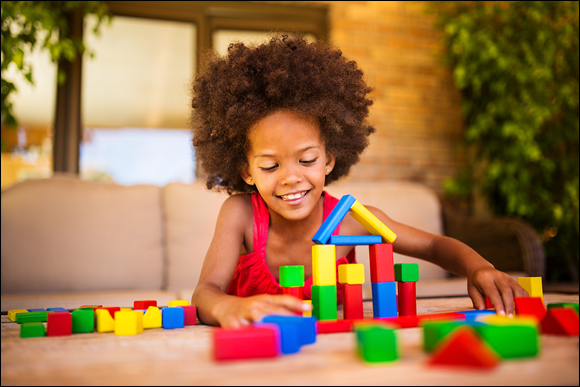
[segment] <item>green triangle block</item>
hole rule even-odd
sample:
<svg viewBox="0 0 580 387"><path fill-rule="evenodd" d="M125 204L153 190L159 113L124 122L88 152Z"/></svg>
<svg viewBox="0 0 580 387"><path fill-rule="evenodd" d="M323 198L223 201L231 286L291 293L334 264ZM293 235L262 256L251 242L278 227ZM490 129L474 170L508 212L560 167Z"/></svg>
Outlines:
<svg viewBox="0 0 580 387"><path fill-rule="evenodd" d="M20 331L20 337L24 338L37 337L42 337L46 335L46 331L44 325L40 322L27 322L21 324Z"/></svg>
<svg viewBox="0 0 580 387"><path fill-rule="evenodd" d="M398 359L398 345L395 330L386 326L378 324L360 324L355 327L355 331L357 340L357 352L360 358L366 362L375 363L392 362Z"/></svg>
<svg viewBox="0 0 580 387"><path fill-rule="evenodd" d="M479 336L503 359L509 359L534 357L540 353L540 344L538 330L536 326L528 324L495 325L487 324L479 324L474 326Z"/></svg>
<svg viewBox="0 0 580 387"><path fill-rule="evenodd" d="M465 322L453 321L449 321L441 320L439 321L427 321L422 324L423 328L423 348L426 352L430 352L434 350L439 342L445 337L459 326L465 325Z"/></svg>

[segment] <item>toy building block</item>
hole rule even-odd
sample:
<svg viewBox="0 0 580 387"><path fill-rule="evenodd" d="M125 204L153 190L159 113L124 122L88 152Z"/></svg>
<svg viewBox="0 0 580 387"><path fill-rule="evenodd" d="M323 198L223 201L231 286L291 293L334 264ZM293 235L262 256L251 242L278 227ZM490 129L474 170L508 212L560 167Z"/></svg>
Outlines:
<svg viewBox="0 0 580 387"><path fill-rule="evenodd" d="M492 324L486 323L473 326L479 335L495 352L501 359L512 359L519 358L534 357L539 354L540 347L539 336L537 326L530 324L528 319L510 318L511 321L500 324Z"/></svg>
<svg viewBox="0 0 580 387"><path fill-rule="evenodd" d="M119 311L115 313L115 335L135 335L143 333L143 316L142 312L138 311Z"/></svg>
<svg viewBox="0 0 580 387"><path fill-rule="evenodd" d="M191 305L189 306L184 306L180 307L184 310L184 326L192 326L196 325L197 317L197 310L195 306Z"/></svg>
<svg viewBox="0 0 580 387"><path fill-rule="evenodd" d="M166 307L161 310L162 316L162 325L164 329L184 328L185 319L185 313L182 307L177 306L175 307Z"/></svg>
<svg viewBox="0 0 580 387"><path fill-rule="evenodd" d="M347 332L351 332L353 328L353 320L330 320L326 321L317 321L316 326L316 330L318 334L335 333Z"/></svg>
<svg viewBox="0 0 580 387"><path fill-rule="evenodd" d="M336 285L332 286L322 286L312 285L311 289L312 303L313 308L311 314L319 320L337 320L337 289Z"/></svg>
<svg viewBox="0 0 580 387"><path fill-rule="evenodd" d="M538 322L535 317L525 316L521 316L511 317L504 315L490 315L479 320L479 322L487 324L496 325L521 325L525 324L532 327L538 327Z"/></svg>
<svg viewBox="0 0 580 387"><path fill-rule="evenodd" d="M303 299L303 287L284 287L283 286L282 291L284 295L290 295L297 298L301 300Z"/></svg>
<svg viewBox="0 0 580 387"><path fill-rule="evenodd" d="M388 243L393 243L396 238L396 234L391 230L383 223L373 214L361 204L357 201L355 201L351 208L351 216L367 229L371 234L376 235L381 235L384 241Z"/></svg>
<svg viewBox="0 0 580 387"><path fill-rule="evenodd" d="M416 296L416 282L397 282L398 294L398 308L399 316L413 316L417 315Z"/></svg>
<svg viewBox="0 0 580 387"><path fill-rule="evenodd" d="M65 312L54 312L47 315L47 336L67 336L72 334L72 314L67 311Z"/></svg>
<svg viewBox="0 0 580 387"><path fill-rule="evenodd" d="M397 316L396 282L383 282L379 283L371 283L372 292L373 314L374 317L393 317Z"/></svg>
<svg viewBox="0 0 580 387"><path fill-rule="evenodd" d="M315 234L312 239L315 243L323 245L327 243L331 235L349 211L356 200L352 195L344 195L335 206Z"/></svg>
<svg viewBox="0 0 580 387"><path fill-rule="evenodd" d="M369 254L371 278L371 283L382 282L394 282L395 280L393 254L393 244L378 244L369 246Z"/></svg>
<svg viewBox="0 0 580 387"><path fill-rule="evenodd" d="M94 331L95 327L95 312L91 309L77 309L71 312L72 318L72 333L89 333Z"/></svg>
<svg viewBox="0 0 580 387"><path fill-rule="evenodd" d="M310 305L311 307L311 309L307 311L304 311L302 314L303 317L312 317L312 300L303 300L303 303L306 303Z"/></svg>
<svg viewBox="0 0 580 387"><path fill-rule="evenodd" d="M528 292L529 297L541 297L543 302L542 277L518 277L518 284Z"/></svg>
<svg viewBox="0 0 580 387"><path fill-rule="evenodd" d="M336 285L336 260L335 245L314 245L312 248L312 271L313 285L324 286Z"/></svg>
<svg viewBox="0 0 580 387"><path fill-rule="evenodd" d="M240 359L262 358L275 357L279 355L280 351L280 332L276 325L272 324L264 324L258 327L251 326L238 329L222 329L218 328L213 330L213 356L216 361L220 361Z"/></svg>
<svg viewBox="0 0 580 387"><path fill-rule="evenodd" d="M338 282L342 284L349 284L353 285L365 283L364 266L363 264L353 264L343 264L338 266Z"/></svg>
<svg viewBox="0 0 580 387"><path fill-rule="evenodd" d="M494 309L494 306L489 298L490 297L485 297L486 308L489 309Z"/></svg>
<svg viewBox="0 0 580 387"><path fill-rule="evenodd" d="M12 321L16 322L17 314L20 313L27 313L28 311L24 309L18 309L16 310L9 310L7 314L8 318Z"/></svg>
<svg viewBox="0 0 580 387"><path fill-rule="evenodd" d="M61 307L58 307L54 308L47 308L47 311L58 312L64 312L71 313L66 309Z"/></svg>
<svg viewBox="0 0 580 387"><path fill-rule="evenodd" d="M426 314L422 315L408 316L401 316L381 318L373 318L376 320L387 323L392 327L401 328L411 328L418 327L427 322L432 321L439 321L443 320L450 321L465 321L465 316L454 312L450 312L448 313Z"/></svg>
<svg viewBox="0 0 580 387"><path fill-rule="evenodd" d="M102 307L102 305L85 305L81 306L77 309L88 309L93 310L98 307Z"/></svg>
<svg viewBox="0 0 580 387"><path fill-rule="evenodd" d="M363 307L362 284L343 284L343 301L344 319L349 320L363 319L364 317Z"/></svg>
<svg viewBox="0 0 580 387"><path fill-rule="evenodd" d="M34 308L32 309L27 309L28 312L39 312L46 311L46 309L40 308Z"/></svg>
<svg viewBox="0 0 580 387"><path fill-rule="evenodd" d="M427 321L422 324L423 330L423 348L426 352L430 353L436 348L438 343L453 331L459 327L464 325L464 323L460 321L438 320L440 321Z"/></svg>
<svg viewBox="0 0 580 387"><path fill-rule="evenodd" d="M541 322L546 313L546 308L541 298L539 297L514 297L515 304L515 308L517 316L529 316L534 317L540 322Z"/></svg>
<svg viewBox="0 0 580 387"><path fill-rule="evenodd" d="M394 265L395 281L402 282L417 282L419 279L419 269L418 264L414 263L398 263Z"/></svg>
<svg viewBox="0 0 580 387"><path fill-rule="evenodd" d="M365 245L382 244L382 237L379 235L331 235L328 244L337 245Z"/></svg>
<svg viewBox="0 0 580 387"><path fill-rule="evenodd" d="M454 313L462 314L465 318L465 321L476 321L482 318L488 317L492 315L495 315L495 311L485 309L481 310L472 310L458 311Z"/></svg>
<svg viewBox="0 0 580 387"><path fill-rule="evenodd" d="M357 341L357 351L358 355L363 361L371 363L377 363L392 362L398 360L398 344L395 330L381 324L356 324L355 329Z"/></svg>
<svg viewBox="0 0 580 387"><path fill-rule="evenodd" d="M147 310L149 306L153 306L157 307L157 301L155 300L135 300L134 303L133 309L136 310Z"/></svg>
<svg viewBox="0 0 580 387"><path fill-rule="evenodd" d="M22 323L20 327L20 338L42 337L46 335L45 328L42 322L29 322L27 323Z"/></svg>
<svg viewBox="0 0 580 387"><path fill-rule="evenodd" d="M189 306L189 301L185 300L171 300L169 301L168 302L168 307Z"/></svg>
<svg viewBox="0 0 580 387"><path fill-rule="evenodd" d="M95 315L96 313L96 311L100 309L107 310L113 319L114 319L114 316L115 312L120 311L121 309L120 307L116 307L111 306L107 307L99 307L94 309Z"/></svg>
<svg viewBox="0 0 580 387"><path fill-rule="evenodd" d="M280 286L285 287L304 287L304 266L300 265L293 265L291 266L282 266L279 268L279 272Z"/></svg>
<svg viewBox="0 0 580 387"><path fill-rule="evenodd" d="M46 311L40 311L38 312L22 312L16 313L15 321L20 324L27 322L46 322L47 320L47 314L52 313L54 312Z"/></svg>
<svg viewBox="0 0 580 387"><path fill-rule="evenodd" d="M566 336L575 336L579 335L579 318L577 313L571 308L550 308L541 322L541 328L542 334L548 334Z"/></svg>
<svg viewBox="0 0 580 387"><path fill-rule="evenodd" d="M435 349L431 358L428 364L432 366L449 366L464 367L482 369L491 369L497 366L499 360L497 355L477 336L472 327L466 325L457 328L446 337Z"/></svg>
<svg viewBox="0 0 580 387"><path fill-rule="evenodd" d="M299 351L301 346L316 343L316 319L311 317L311 318L275 315L269 315L263 317L261 320L262 323L272 323L279 326L281 337L281 352L285 354L295 353Z"/></svg>
<svg viewBox="0 0 580 387"><path fill-rule="evenodd" d="M115 321L108 310L106 309L97 308L95 311L96 321L96 328L97 332L101 333L110 332L114 332L115 328Z"/></svg>
<svg viewBox="0 0 580 387"><path fill-rule="evenodd" d="M149 306L143 316L143 328L147 329L162 328L162 315L160 309L156 306Z"/></svg>
<svg viewBox="0 0 580 387"><path fill-rule="evenodd" d="M565 303L551 303L547 305L548 310L554 308L573 308L576 312L578 315L579 311L579 303L569 303L563 302Z"/></svg>

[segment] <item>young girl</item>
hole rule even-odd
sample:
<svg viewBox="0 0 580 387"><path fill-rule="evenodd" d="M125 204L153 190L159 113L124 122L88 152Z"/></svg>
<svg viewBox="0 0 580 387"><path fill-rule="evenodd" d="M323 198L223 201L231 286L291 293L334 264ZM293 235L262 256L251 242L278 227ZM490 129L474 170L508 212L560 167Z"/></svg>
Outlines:
<svg viewBox="0 0 580 387"><path fill-rule="evenodd" d="M310 44L302 38L277 35L268 43L251 48L240 43L230 45L227 56L209 58L203 71L195 78L192 106L193 143L209 189L225 190L230 196L223 204L219 214L214 236L205 259L198 284L191 302L197 306L200 320L207 324L234 327L249 324L267 314L290 314L310 307L293 296L283 295L279 282L279 266L303 265L306 280L304 294L309 299L312 272L311 259L312 238L338 200L325 193L324 187L347 174L368 144L368 136L376 130L367 121L368 109L372 102L366 95L371 92L355 62L346 60L338 50L320 42ZM469 247L454 239L430 234L394 221L379 209L367 206L370 211L398 235L393 247L395 252L427 260L468 279L468 293L477 309L485 309L485 296L489 297L499 314L513 314L515 296L527 296L526 292L509 276L499 271ZM368 231L348 215L334 233L342 235L369 235ZM353 246L336 246L337 264L355 262Z"/></svg>

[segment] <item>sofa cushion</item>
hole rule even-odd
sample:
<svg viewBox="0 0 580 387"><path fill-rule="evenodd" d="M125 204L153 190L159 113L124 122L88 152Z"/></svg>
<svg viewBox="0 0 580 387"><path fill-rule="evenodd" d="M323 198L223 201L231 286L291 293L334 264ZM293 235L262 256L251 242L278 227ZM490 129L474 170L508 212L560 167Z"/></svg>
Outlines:
<svg viewBox="0 0 580 387"><path fill-rule="evenodd" d="M1 293L55 292L130 289L161 289L164 277L162 235L162 220L160 204L160 187L148 185L125 186L84 181L75 178L58 176L50 179L24 181L2 193L1 204Z"/></svg>

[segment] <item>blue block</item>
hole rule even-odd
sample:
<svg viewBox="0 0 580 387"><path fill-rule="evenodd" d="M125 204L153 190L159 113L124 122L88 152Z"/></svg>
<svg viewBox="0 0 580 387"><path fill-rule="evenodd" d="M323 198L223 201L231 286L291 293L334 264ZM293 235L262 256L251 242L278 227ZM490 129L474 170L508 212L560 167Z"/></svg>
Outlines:
<svg viewBox="0 0 580 387"><path fill-rule="evenodd" d="M397 317L397 312L396 287L396 282L379 282L377 283L372 283L373 317Z"/></svg>
<svg viewBox="0 0 580 387"><path fill-rule="evenodd" d="M58 307L54 308L47 308L48 311L59 312L69 312L69 313L71 312L66 309L61 307Z"/></svg>
<svg viewBox="0 0 580 387"><path fill-rule="evenodd" d="M472 310L458 311L455 313L460 313L465 315L466 319L465 322L475 321L478 317L483 316L495 315L497 313L496 312L492 310L488 310L484 309L485 310Z"/></svg>
<svg viewBox="0 0 580 387"><path fill-rule="evenodd" d="M356 200L352 195L344 195L335 206L321 226L317 231L312 239L316 244L326 244L328 241L332 233L343 219L349 211L352 206Z"/></svg>
<svg viewBox="0 0 580 387"><path fill-rule="evenodd" d="M184 326L184 309L180 307L166 307L162 309L162 325L164 329L183 328Z"/></svg>
<svg viewBox="0 0 580 387"><path fill-rule="evenodd" d="M361 236L353 235L331 235L328 243L334 245L363 245L382 244L382 236L378 235L359 235Z"/></svg>
<svg viewBox="0 0 580 387"><path fill-rule="evenodd" d="M30 312L37 312L44 311L46 310L41 308L38 308L34 309L27 309L29 313Z"/></svg>
<svg viewBox="0 0 580 387"><path fill-rule="evenodd" d="M302 345L312 344L316 342L316 319L312 317L286 316L274 315L269 315L262 318L262 323L272 323L279 326L281 334L281 345L282 353L296 353Z"/></svg>

